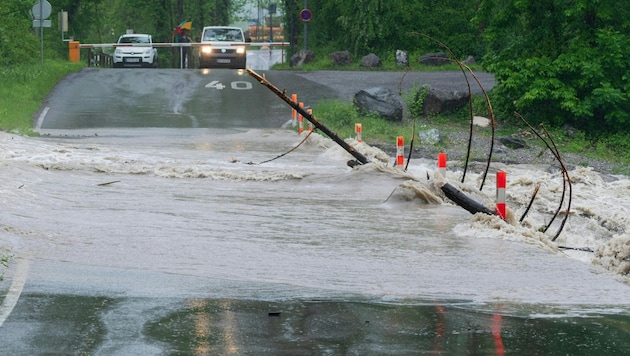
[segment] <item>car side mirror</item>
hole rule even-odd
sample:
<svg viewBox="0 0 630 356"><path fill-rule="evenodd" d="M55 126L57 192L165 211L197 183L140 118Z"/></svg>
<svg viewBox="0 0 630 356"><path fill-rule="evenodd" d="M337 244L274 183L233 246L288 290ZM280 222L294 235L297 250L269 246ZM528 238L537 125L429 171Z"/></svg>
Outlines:
<svg viewBox="0 0 630 356"><path fill-rule="evenodd" d="M247 43L251 43L252 41L251 37L247 36L245 38L245 42Z"/></svg>

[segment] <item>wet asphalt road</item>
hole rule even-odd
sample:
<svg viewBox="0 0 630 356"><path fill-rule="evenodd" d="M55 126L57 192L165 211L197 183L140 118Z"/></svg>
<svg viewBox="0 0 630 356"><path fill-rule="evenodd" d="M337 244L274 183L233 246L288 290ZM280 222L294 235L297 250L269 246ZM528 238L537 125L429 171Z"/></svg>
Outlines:
<svg viewBox="0 0 630 356"><path fill-rule="evenodd" d="M381 352L406 353L418 350L465 350L470 346L458 335L443 335L443 310L432 306L391 307L339 300L317 301L289 300L269 302L257 300L268 286L226 286L201 278L111 267L79 266L59 261L33 260L21 256L13 260L0 286L0 354L15 355L53 354L66 355L145 355L156 354L191 355L224 354L377 354ZM235 70L111 69L86 68L60 82L42 107L35 127L43 133L122 127L214 127L225 124L220 118L231 117L230 127L278 127L290 117L286 104L244 72ZM402 81L404 88L439 82L443 88L466 89L466 84L460 72L437 73L319 72L259 71L277 87L291 93L299 93L299 100L310 106L322 99L337 98L349 100L356 91L377 85L387 87L396 92ZM472 316L481 320L485 318L473 312L453 312L448 322L464 332L468 327L467 320ZM477 347L484 350L493 348L491 333L480 331ZM408 334L412 330L424 330L421 335ZM481 75L490 83L492 77Z"/></svg>
<svg viewBox="0 0 630 356"><path fill-rule="evenodd" d="M0 286L0 355L278 355L505 354L597 354L621 354L630 348L626 330L627 318L592 316L541 318L493 314L479 306L456 300L427 301L420 304L374 303L363 296L327 295L323 298L295 298L296 290L279 284L243 283L180 274L177 270L159 271L87 264L45 258L45 254L34 259L22 254L14 258ZM286 105L244 73L230 70L209 71L160 69L137 70L85 69L61 82L43 105L36 126L43 133L54 134L122 127L157 127L182 128L224 125L220 118L231 117L230 127L278 127L290 117ZM384 86L397 93L401 82L403 90L427 84L450 90L467 90L461 72L406 73L402 72L310 72L260 71L274 84L288 93L296 92L307 106L327 98L350 100L358 90L375 86ZM486 90L492 86L492 77L478 72ZM299 289L299 295L322 296L322 292Z"/></svg>
<svg viewBox="0 0 630 356"><path fill-rule="evenodd" d="M42 108L35 127L44 130L132 127L224 127L226 123L225 117L230 116L229 127L280 127L287 117L288 108L286 104L244 71L224 69L216 70L132 69L104 69L86 68L80 72L70 75L59 83ZM256 71L289 96L294 93L307 106L312 106L321 100L337 98L350 101L358 91L376 86L386 87L396 93L427 84L445 90L468 91L466 79L460 71L436 72L357 72L335 71L304 72L282 71ZM484 88L488 91L494 84L492 75L485 73L476 73ZM476 93L480 92L479 85L472 85L471 89ZM251 120L252 112L257 114L257 120Z"/></svg>

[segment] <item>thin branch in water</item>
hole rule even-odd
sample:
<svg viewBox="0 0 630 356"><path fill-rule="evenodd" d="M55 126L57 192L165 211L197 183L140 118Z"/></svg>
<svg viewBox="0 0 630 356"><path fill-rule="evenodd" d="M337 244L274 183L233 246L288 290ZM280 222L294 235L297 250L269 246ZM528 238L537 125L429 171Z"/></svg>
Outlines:
<svg viewBox="0 0 630 356"><path fill-rule="evenodd" d="M558 238L566 223L569 217L572 200L572 185L568 170L565 164L562 160L560 156L559 150L553 139L549 133L543 125L544 134L545 133L551 142L554 148L555 154L562 168L563 178L563 193L562 200L560 206L561 206L564 200L564 195L568 184L568 199L566 213L560 226L557 232L552 239L553 242ZM558 211L561 210L559 206Z"/></svg>
<svg viewBox="0 0 630 356"><path fill-rule="evenodd" d="M486 101L491 118L491 128L492 130L490 148L486 167L479 190L482 190L488 173L491 162L494 144L495 132L495 116L488 96L480 81L470 67L457 60L455 54L450 49L450 48L443 43L424 33L412 32L410 34L417 34L435 42L442 47L448 52L452 59L448 59L458 64L463 74L467 84L469 96L469 107L470 125L469 138L465 163L461 182L464 183L471 154L471 150L474 124L473 106L472 97L472 92L468 78L464 69L466 69L473 77L482 91Z"/></svg>
<svg viewBox="0 0 630 356"><path fill-rule="evenodd" d="M532 194L532 196L528 205L528 206L524 212L519 220L520 223L522 223L532 206L534 201L536 197L540 187L540 183L538 183L535 188Z"/></svg>
<svg viewBox="0 0 630 356"><path fill-rule="evenodd" d="M410 160L412 155L415 138L416 135L414 134L415 132L416 122L416 118L414 118L412 124L412 132L409 151L406 164L405 165L404 171L407 171Z"/></svg>
<svg viewBox="0 0 630 356"><path fill-rule="evenodd" d="M564 202L567 186L569 187L569 199L567 211L562 223L552 240L555 241L560 234L568 218L571 204L572 190L571 180L566 166L560 156L558 148L548 131L541 125L544 133L549 140L545 139L541 133L537 130L517 112L514 112L515 116L522 120L537 137L541 139L560 164L563 178L563 192L559 206L551 220L547 225L543 232L546 232L557 216Z"/></svg>
<svg viewBox="0 0 630 356"><path fill-rule="evenodd" d="M282 157L292 152L302 145L309 137L315 130L314 128L313 130L309 131L307 135L294 147L288 151L281 154L271 159L266 160L259 163L257 164L259 165L273 161Z"/></svg>
<svg viewBox="0 0 630 356"><path fill-rule="evenodd" d="M120 180L115 180L117 181L113 181L97 184L97 186L105 186L120 182Z"/></svg>

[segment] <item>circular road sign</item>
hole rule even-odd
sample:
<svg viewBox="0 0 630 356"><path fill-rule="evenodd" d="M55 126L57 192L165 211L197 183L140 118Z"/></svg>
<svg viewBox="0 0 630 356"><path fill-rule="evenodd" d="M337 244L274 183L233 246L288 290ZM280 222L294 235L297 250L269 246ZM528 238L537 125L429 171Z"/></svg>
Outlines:
<svg viewBox="0 0 630 356"><path fill-rule="evenodd" d="M51 12L52 8L50 3L46 0L40 0L34 4L31 11L34 18L34 19L39 20L44 20L48 18L51 14Z"/></svg>
<svg viewBox="0 0 630 356"><path fill-rule="evenodd" d="M307 22L311 20L313 16L312 11L308 9L302 9L300 13L300 18L303 22Z"/></svg>

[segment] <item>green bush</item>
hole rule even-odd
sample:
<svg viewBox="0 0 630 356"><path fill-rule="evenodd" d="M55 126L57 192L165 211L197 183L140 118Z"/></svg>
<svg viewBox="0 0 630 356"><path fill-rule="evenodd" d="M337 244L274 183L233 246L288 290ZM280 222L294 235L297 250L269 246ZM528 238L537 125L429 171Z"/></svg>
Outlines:
<svg viewBox="0 0 630 356"><path fill-rule="evenodd" d="M362 123L362 138L365 142L372 143L390 142L394 143L397 136L407 136L414 135L411 131L411 123L406 121L401 124L395 124L374 114L360 114L357 110L354 104L337 99L332 99L328 100L324 100L315 105L313 109L315 117L322 123L342 138L348 138L355 137L355 123Z"/></svg>
<svg viewBox="0 0 630 356"><path fill-rule="evenodd" d="M404 101L410 114L414 118L420 118L423 114L423 107L424 101L428 93L428 86L418 86L414 85L412 89L402 94L403 101Z"/></svg>
<svg viewBox="0 0 630 356"><path fill-rule="evenodd" d="M533 0L524 0L516 2L504 2L488 1L483 3L476 20L485 27L485 38L490 50L484 60L487 69L494 73L498 84L494 91L494 107L499 115L507 119L514 119L513 112L517 111L527 119L559 127L567 124L587 132L594 138L620 131L630 133L630 74L630 58L625 54L630 45L630 27L624 19L630 16L630 7L611 0L593 2L586 0L567 1L555 0L542 4Z"/></svg>
<svg viewBox="0 0 630 356"><path fill-rule="evenodd" d="M30 19L26 14L25 7L25 3L16 4L14 3L0 5L0 67L4 67L19 64L26 64L35 63L40 59L39 40L33 34L32 24Z"/></svg>

